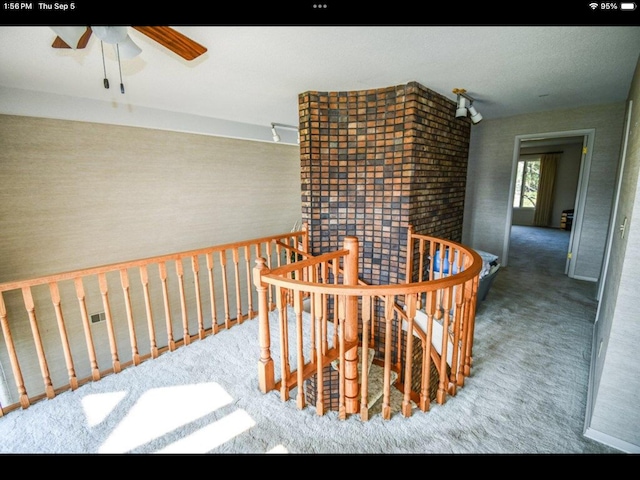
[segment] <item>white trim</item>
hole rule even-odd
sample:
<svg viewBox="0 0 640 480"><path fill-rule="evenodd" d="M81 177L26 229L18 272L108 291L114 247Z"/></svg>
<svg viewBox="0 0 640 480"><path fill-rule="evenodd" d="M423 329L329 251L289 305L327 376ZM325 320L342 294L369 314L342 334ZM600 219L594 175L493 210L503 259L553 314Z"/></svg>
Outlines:
<svg viewBox="0 0 640 480"><path fill-rule="evenodd" d="M610 446L619 450L625 453L640 453L640 446L627 442L603 433L591 428L587 428L584 433L584 436L588 438L603 444Z"/></svg>
<svg viewBox="0 0 640 480"><path fill-rule="evenodd" d="M587 150L586 153L582 153L575 203L575 212L570 237L568 252L572 252L572 257L568 261L564 272L571 278L579 279L575 274L576 254L579 249L579 243L581 236L582 225L584 216L584 207L586 203L586 198L589 180L591 162L595 133L595 128L588 131L584 131L583 152L585 146Z"/></svg>
<svg viewBox="0 0 640 480"><path fill-rule="evenodd" d="M578 280L587 281L595 283L598 281L598 278L594 277L578 276L572 276L571 278Z"/></svg>

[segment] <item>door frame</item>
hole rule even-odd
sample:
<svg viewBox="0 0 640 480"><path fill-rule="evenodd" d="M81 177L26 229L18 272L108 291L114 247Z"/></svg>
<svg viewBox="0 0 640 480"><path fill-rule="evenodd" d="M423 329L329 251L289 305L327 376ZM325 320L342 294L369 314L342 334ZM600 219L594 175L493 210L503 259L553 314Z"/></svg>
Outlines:
<svg viewBox="0 0 640 480"><path fill-rule="evenodd" d="M502 257L508 265L513 209L512 203L515 190L517 167L523 141L550 139L565 137L583 137L583 147L574 208L574 214L567 255L567 262L565 266L565 273L571 278L575 278L575 264L576 257L574 253L578 251L584 213L584 207L588 185L593 147L595 136L595 129L582 129L575 130L516 135L514 143L510 189L508 199L506 223Z"/></svg>

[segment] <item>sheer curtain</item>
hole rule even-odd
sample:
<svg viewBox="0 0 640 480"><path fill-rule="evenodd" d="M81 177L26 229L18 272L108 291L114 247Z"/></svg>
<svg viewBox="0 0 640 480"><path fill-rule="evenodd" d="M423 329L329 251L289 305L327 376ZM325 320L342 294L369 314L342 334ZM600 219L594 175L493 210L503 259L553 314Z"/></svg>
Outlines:
<svg viewBox="0 0 640 480"><path fill-rule="evenodd" d="M554 153L552 154L542 154L540 164L540 174L534 219L534 225L539 226L549 226L551 219L554 197L554 188L557 164L560 154Z"/></svg>

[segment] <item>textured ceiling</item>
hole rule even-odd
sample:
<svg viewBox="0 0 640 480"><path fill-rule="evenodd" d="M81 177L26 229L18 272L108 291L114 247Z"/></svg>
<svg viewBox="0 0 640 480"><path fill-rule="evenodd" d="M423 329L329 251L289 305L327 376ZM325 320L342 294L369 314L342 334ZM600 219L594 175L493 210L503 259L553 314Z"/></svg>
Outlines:
<svg viewBox="0 0 640 480"><path fill-rule="evenodd" d="M94 36L86 49L73 51L50 48L56 34L48 26L2 26L0 30L0 86L73 96L135 106L148 107L258 125L274 122L298 125L298 94L307 91L344 91L381 88L415 81L454 100L453 88L464 88L475 100L475 106L487 120L525 113L625 101L640 51L640 26L523 26L281 26L179 26L173 27L208 48L201 58L187 62L133 29L129 29L131 37L143 50L135 59L122 61L121 72L126 91L124 95L119 91L120 73L112 48L105 45L105 68L112 87L107 90L103 87L103 65L100 43Z"/></svg>

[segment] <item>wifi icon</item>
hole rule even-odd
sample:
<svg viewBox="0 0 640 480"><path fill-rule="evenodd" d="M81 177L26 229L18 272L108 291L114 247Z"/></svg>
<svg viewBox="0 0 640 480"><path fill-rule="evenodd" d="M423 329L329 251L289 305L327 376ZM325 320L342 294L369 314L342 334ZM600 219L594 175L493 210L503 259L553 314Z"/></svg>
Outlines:
<svg viewBox="0 0 640 480"><path fill-rule="evenodd" d="M589 4L589 5L592 10L594 10L598 8L598 3L594 2L592 3Z"/></svg>

